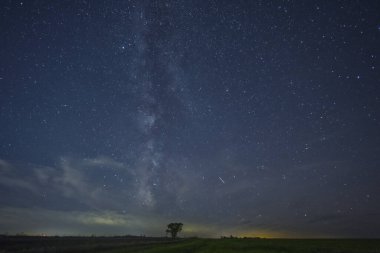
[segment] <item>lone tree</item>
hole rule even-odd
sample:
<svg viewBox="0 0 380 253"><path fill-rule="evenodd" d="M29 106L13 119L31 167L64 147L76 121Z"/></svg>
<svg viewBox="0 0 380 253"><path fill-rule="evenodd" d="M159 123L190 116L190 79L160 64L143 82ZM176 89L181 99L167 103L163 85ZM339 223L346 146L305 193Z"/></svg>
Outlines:
<svg viewBox="0 0 380 253"><path fill-rule="evenodd" d="M169 232L174 240L177 236L177 233L181 231L183 226L183 224L181 223L171 223L167 225L167 229L166 231L167 235Z"/></svg>

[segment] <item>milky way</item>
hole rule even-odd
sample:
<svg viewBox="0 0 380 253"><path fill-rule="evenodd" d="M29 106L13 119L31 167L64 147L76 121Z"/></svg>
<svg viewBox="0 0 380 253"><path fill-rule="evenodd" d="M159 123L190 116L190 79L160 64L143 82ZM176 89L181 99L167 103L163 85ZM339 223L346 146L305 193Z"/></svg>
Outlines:
<svg viewBox="0 0 380 253"><path fill-rule="evenodd" d="M380 85L380 4L375 1L77 1L2 1L0 10L0 233L14 233L61 235L104 235L127 234L164 236L167 223L184 222L183 236L199 236L218 237L224 235L282 237L380 237Z"/></svg>

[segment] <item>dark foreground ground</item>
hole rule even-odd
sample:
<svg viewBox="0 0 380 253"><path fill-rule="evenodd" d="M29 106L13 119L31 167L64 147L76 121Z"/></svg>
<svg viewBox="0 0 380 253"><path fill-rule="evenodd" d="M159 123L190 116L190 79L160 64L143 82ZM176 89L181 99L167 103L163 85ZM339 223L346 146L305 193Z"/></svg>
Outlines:
<svg viewBox="0 0 380 253"><path fill-rule="evenodd" d="M5 237L0 237L0 253L11 252L26 252L30 253L39 252L94 252L117 253L130 252L153 253L157 252L174 253L203 253L214 252L225 253L240 252L263 253L286 253L290 252L305 253L341 253L345 252L356 253L362 252L380 253L380 239L273 239L179 239L174 241L166 238L132 237L33 237L7 236Z"/></svg>

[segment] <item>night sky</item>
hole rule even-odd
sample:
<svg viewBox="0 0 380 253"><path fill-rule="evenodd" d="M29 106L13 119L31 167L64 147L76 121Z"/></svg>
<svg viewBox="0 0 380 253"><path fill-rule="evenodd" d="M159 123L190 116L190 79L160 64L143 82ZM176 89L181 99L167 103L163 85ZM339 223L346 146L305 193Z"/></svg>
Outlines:
<svg viewBox="0 0 380 253"><path fill-rule="evenodd" d="M279 237L380 237L380 1L374 1L139 1L4 1L0 5L0 233L14 233L61 235L122 235L126 234L164 236L167 223L184 222L183 236L201 236L218 237L222 235Z"/></svg>

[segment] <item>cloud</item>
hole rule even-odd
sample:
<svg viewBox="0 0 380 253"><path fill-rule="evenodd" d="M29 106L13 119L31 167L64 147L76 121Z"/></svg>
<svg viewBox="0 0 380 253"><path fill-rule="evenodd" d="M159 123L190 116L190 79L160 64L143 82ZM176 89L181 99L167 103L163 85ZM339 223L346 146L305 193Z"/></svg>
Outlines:
<svg viewBox="0 0 380 253"><path fill-rule="evenodd" d="M104 235L127 234L146 234L163 235L165 221L160 220L156 217L139 215L125 214L109 211L63 211L38 208L24 208L4 207L0 209L0 231L12 233L24 232L28 234L39 234L46 233L50 235L63 235L67 234L74 235L89 235L93 234Z"/></svg>
<svg viewBox="0 0 380 253"><path fill-rule="evenodd" d="M1 177L0 180L0 185L10 188L17 188L37 194L38 192L38 186L37 188L34 184L22 179L13 178L9 177Z"/></svg>
<svg viewBox="0 0 380 253"><path fill-rule="evenodd" d="M126 165L122 163L114 160L108 157L104 156L98 156L100 157L92 158L87 158L83 159L83 164L86 166L95 166L93 167L100 166L110 166L108 167L123 169L125 166Z"/></svg>
<svg viewBox="0 0 380 253"><path fill-rule="evenodd" d="M38 193L38 187L36 187L33 183L29 182L26 178L19 177L18 172L15 167L8 162L4 160L0 159L0 185L7 188L15 188L30 192L36 194Z"/></svg>
<svg viewBox="0 0 380 253"><path fill-rule="evenodd" d="M87 208L97 210L101 209L118 211L129 210L136 212L149 212L170 205L175 207L176 203L167 204L165 196L169 192L181 195L181 185L176 185L170 189L166 189L161 175L165 171L161 169L162 161L162 154L156 151L154 140L149 140L141 146L140 155L134 164L128 164L116 161L108 157L83 158L61 157L55 167L20 164L15 166L5 161L1 163L7 165L6 169L1 169L0 185L7 194L2 202L7 205L22 206L27 202L34 201L36 206L44 206L48 205L59 208L66 205L65 209L72 210ZM179 168L175 166L169 169L177 170ZM161 202L159 206L155 206L157 202ZM174 180L178 180L178 170L177 176Z"/></svg>
<svg viewBox="0 0 380 253"><path fill-rule="evenodd" d="M325 170L328 177L340 177L343 164L332 170L327 169L328 164L316 165L293 169L294 173L287 176L285 180L272 169L257 169L241 175L247 169L241 166L230 171L225 167L221 168L225 185L219 182L217 173L205 174L205 171L195 170L186 158L167 157L157 150L155 141L150 140L142 144L138 159L133 163L120 162L104 156L81 159L63 156L54 167L34 165L13 164L7 161L1 160L0 193L2 197L0 203L3 211L0 215L4 222L3 231L30 230L37 224L41 224L41 232L54 231L56 225L61 233L92 233L96 231L116 234L140 231L151 234L158 233L164 224L177 220L186 224L185 228L188 235L218 236L222 235L274 235L293 236L302 231L303 236L346 234L362 224L366 223L369 233L377 233L376 223L370 222L367 214L361 212L360 206L347 207L339 205L340 192L345 186L324 187L319 177L309 177L307 185L298 183L310 175L309 170ZM359 189L369 204L374 203L376 196L368 198L365 189ZM313 197L324 193L325 199L314 201ZM144 221L149 221L153 227L146 226ZM33 205L35 209L22 209ZM358 235L367 233L359 230ZM337 209L342 210L337 217ZM325 224L334 224L333 228ZM44 219L51 220L44 224ZM379 218L374 214L373 220ZM130 230L124 228L131 226Z"/></svg>
<svg viewBox="0 0 380 253"><path fill-rule="evenodd" d="M6 172L10 170L11 170L12 167L7 161L0 159L0 173L2 172Z"/></svg>
<svg viewBox="0 0 380 253"><path fill-rule="evenodd" d="M7 194L3 202L12 203L17 206L33 199L37 203L41 203L41 205L48 200L50 204L60 206L62 202L68 204L74 209L82 205L96 209L102 208L122 210L126 208L126 203L132 199L133 187L133 172L127 165L113 160L109 158L100 156L102 157L78 159L67 157L62 157L57 166L53 167L20 164L16 166L11 166L8 162L7 169L1 169L0 185ZM40 199L42 195L45 199Z"/></svg>
<svg viewBox="0 0 380 253"><path fill-rule="evenodd" d="M165 236L166 225L173 221L157 215L150 215L121 213L110 211L63 211L38 208L24 208L4 207L0 209L0 232L7 232L13 234L21 232L32 235L38 234L59 235L89 235L93 234L100 235L110 235L131 234L136 235L145 234L151 236ZM181 235L186 237L191 236L195 236L220 237L221 227L213 225L196 223L185 219L180 221L184 223L184 229Z"/></svg>

